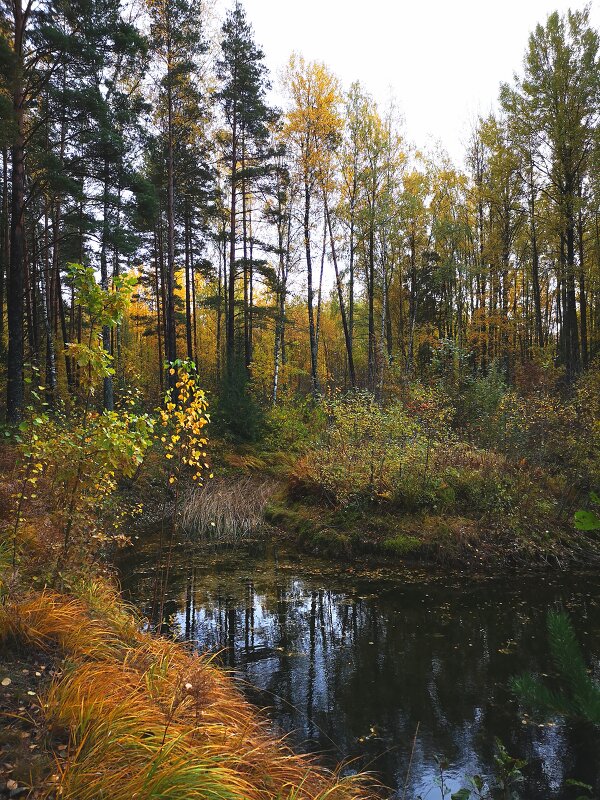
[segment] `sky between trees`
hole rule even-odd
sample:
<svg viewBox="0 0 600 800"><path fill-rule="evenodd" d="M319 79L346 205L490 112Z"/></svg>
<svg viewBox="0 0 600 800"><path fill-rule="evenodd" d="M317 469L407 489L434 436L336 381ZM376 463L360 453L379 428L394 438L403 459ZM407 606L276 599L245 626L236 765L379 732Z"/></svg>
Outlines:
<svg viewBox="0 0 600 800"><path fill-rule="evenodd" d="M272 73L276 100L277 79L293 51L301 52L307 59L325 62L347 86L358 79L383 108L393 96L399 112L405 117L405 135L421 148L439 141L457 165L462 165L467 142L478 115L486 115L495 108L498 85L520 70L529 35L538 23L543 23L550 13L584 8L586 3L581 0L505 0L501 5L485 0L418 0L370 0L369 4L354 0L304 0L300 4L278 0L247 0L244 5ZM591 2L591 21L597 28L600 23L600 2ZM231 4L226 0L217 0L215 11L223 17Z"/></svg>

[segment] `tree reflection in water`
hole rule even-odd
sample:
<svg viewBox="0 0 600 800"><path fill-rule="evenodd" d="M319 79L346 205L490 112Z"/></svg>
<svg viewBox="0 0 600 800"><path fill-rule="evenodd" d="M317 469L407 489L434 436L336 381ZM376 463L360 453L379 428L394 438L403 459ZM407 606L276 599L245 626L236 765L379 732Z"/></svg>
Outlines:
<svg viewBox="0 0 600 800"><path fill-rule="evenodd" d="M450 762L449 785L454 790L463 785L464 775L493 773L494 737L499 736L511 754L528 759L523 795L531 800L569 799L564 780L574 777L600 788L600 738L594 729L558 719L544 725L526 716L507 688L509 677L526 669L544 673L550 669L544 623L546 609L559 602L570 609L585 653L600 653L600 579L593 576L478 580L406 571L344 574L344 570L311 560L292 561L267 555L251 558L245 554L199 554L193 559L187 552L173 570L167 611L180 634L203 650L218 651L225 666L235 668L250 698L266 708L279 730L290 731L297 747L322 753L330 762L353 758L349 769L369 768L395 789L403 788L417 722L420 726L413 756L408 798L431 787L436 770L433 756L440 753ZM151 553L147 562L122 563L124 587L142 607L151 590Z"/></svg>

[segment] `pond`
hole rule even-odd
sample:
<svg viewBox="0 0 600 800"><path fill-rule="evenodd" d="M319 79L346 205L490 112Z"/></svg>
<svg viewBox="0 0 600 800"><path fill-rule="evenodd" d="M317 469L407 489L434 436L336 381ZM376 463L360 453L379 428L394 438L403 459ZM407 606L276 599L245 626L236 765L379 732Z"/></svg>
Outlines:
<svg viewBox="0 0 600 800"><path fill-rule="evenodd" d="M566 800L582 793L564 783L569 779L584 781L600 791L600 735L590 726L556 718L544 723L524 712L507 687L511 677L525 670L552 673L545 627L546 610L560 606L570 611L582 647L595 672L600 670L600 577L593 575L534 574L516 577L485 578L424 568L362 569L282 552L268 545L263 552L194 550L180 545L173 554L165 613L174 632L201 650L219 652L221 661L236 672L249 699L267 710L278 732L289 732L295 748L318 753L327 765L350 760L348 770L369 769L391 788L396 798L441 797L433 782L438 772L436 756L448 761L447 780L453 791L465 785L466 775L494 776L495 737L502 741L511 755L528 760L520 795L528 800ZM156 552L153 539L125 553L120 562L123 589L145 614L150 614Z"/></svg>

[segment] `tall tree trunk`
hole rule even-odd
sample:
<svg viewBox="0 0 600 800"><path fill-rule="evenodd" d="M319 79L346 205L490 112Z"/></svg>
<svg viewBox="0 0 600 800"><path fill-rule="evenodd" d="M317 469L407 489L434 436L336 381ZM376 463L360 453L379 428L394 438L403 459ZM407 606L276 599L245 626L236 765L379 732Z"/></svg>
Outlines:
<svg viewBox="0 0 600 800"><path fill-rule="evenodd" d="M273 405L277 404L279 387L279 381L285 320L286 281L282 278L279 288L277 301L278 311L276 322L274 346L274 363L273 380L272 399ZM280 274L284 276L283 253L280 256Z"/></svg>
<svg viewBox="0 0 600 800"><path fill-rule="evenodd" d="M221 243L219 243L218 291L218 295L216 327L215 360L216 359L216 383L219 387L221 380L222 330L222 322L223 306L226 296L227 289L226 284L227 261L226 240L223 236L222 243L222 256L221 253Z"/></svg>
<svg viewBox="0 0 600 800"><path fill-rule="evenodd" d="M195 269L192 230L192 222L190 218L190 272L191 294L192 327L193 349L193 358L194 364L198 367L199 352L198 347L197 309L196 296Z"/></svg>
<svg viewBox="0 0 600 800"><path fill-rule="evenodd" d="M10 253L10 224L9 201L8 168L9 157L7 148L3 146L2 153L3 164L2 179L2 191L0 203L0 353L4 353L5 325L4 305L5 293L5 289L8 277Z"/></svg>
<svg viewBox="0 0 600 800"><path fill-rule="evenodd" d="M417 287L416 250L415 233L413 229L410 238L410 281L409 298L408 343L407 372L410 374L413 368L414 350L414 340L416 323L417 305Z"/></svg>
<svg viewBox="0 0 600 800"><path fill-rule="evenodd" d="M154 259L155 263L154 280L154 284L156 303L157 325L158 372L161 396L164 391L164 369L163 350L162 346L163 338L161 314L162 294L161 290L162 278L160 277L161 269L160 265L162 257L159 251L159 238L155 228L154 235ZM157 224L160 225L160 217Z"/></svg>
<svg viewBox="0 0 600 800"><path fill-rule="evenodd" d="M368 386L371 391L375 391L376 371L376 348L375 325L374 306L375 266L374 262L375 256L374 250L375 246L374 237L374 221L372 218L370 222L369 232L367 276L368 310Z"/></svg>
<svg viewBox="0 0 600 800"><path fill-rule="evenodd" d="M307 299L309 326L309 338L311 369L311 385L313 396L317 397L320 393L320 388L318 376L318 347L313 307L314 299L310 230L310 211L311 205L310 188L308 180L305 177L304 190L305 197L303 226L304 224L304 240L307 271Z"/></svg>
<svg viewBox="0 0 600 800"><path fill-rule="evenodd" d="M279 270L278 303L278 314L276 320L274 351L274 363L272 399L274 406L277 402L279 390L281 364L284 363L285 351L284 347L285 335L285 315L287 292L287 282L289 271L289 265L291 241L291 235L292 213L288 213L287 218L283 217L281 198L279 194L278 230Z"/></svg>
<svg viewBox="0 0 600 800"><path fill-rule="evenodd" d="M40 358L39 335L37 293L37 238L35 228L33 224L30 238L31 248L28 247L28 241L27 232L25 232L24 271L27 329L29 344L29 361L39 371Z"/></svg>
<svg viewBox="0 0 600 800"><path fill-rule="evenodd" d="M325 257L326 253L327 231L327 220L324 213L323 224L323 233L321 253L318 289L317 294L317 311L316 328L317 358L318 356L318 351L321 323L322 301L322 289Z"/></svg>
<svg viewBox="0 0 600 800"><path fill-rule="evenodd" d="M578 215L578 233L579 277L579 298L580 318L581 340L581 353L582 365L584 369L588 367L588 323L586 286L584 257L585 253L584 244L584 232L583 215L580 208Z"/></svg>
<svg viewBox="0 0 600 800"><path fill-rule="evenodd" d="M192 294L190 273L191 271L191 248L190 225L188 203L186 198L184 213L184 235L185 267L185 295L186 317L186 338L187 358L192 362L194 357L193 344L192 311L191 294Z"/></svg>
<svg viewBox="0 0 600 800"><path fill-rule="evenodd" d="M109 184L110 168L108 157L105 156L103 182L103 208L102 237L100 259L100 280L101 288L108 294L110 288L109 284L108 263L109 229ZM103 380L103 401L104 409L108 411L114 411L114 389L112 376L105 376ZM102 345L105 352L110 355L111 351L111 328L105 324L102 328Z"/></svg>
<svg viewBox="0 0 600 800"><path fill-rule="evenodd" d="M227 313L226 336L227 369L230 377L233 373L235 361L235 293L236 271L236 227L237 166L238 148L237 111L234 106L233 112L232 133L231 174L230 235L230 242L228 288L228 300Z"/></svg>
<svg viewBox="0 0 600 800"><path fill-rule="evenodd" d="M166 316L167 316L167 297L165 260L164 245L164 238L162 213L160 211L157 224L158 228L158 258L160 281L160 294L162 306L162 332L164 345L163 349L164 353L164 360L168 362L168 340ZM160 368L167 374L164 369L164 362ZM165 383L167 388L169 387L168 379Z"/></svg>
<svg viewBox="0 0 600 800"><path fill-rule="evenodd" d="M356 379L353 355L353 349L349 323L348 322L342 284L339 270L330 212L327 203L327 198L324 194L325 212L329 231L331 250L336 280L336 286L337 290L345 342L350 384L351 388L355 388L356 384Z"/></svg>
<svg viewBox="0 0 600 800"><path fill-rule="evenodd" d="M242 230L243 274L243 318L244 340L244 362L246 370L249 371L251 361L250 330L249 289L250 285L248 251L247 205L246 159L245 138L245 131L242 129L241 144L241 185L242 207Z"/></svg>
<svg viewBox="0 0 600 800"><path fill-rule="evenodd" d="M385 365L387 360L386 355L386 325L387 303L387 282L385 254L382 261L382 279L381 283L382 289L381 316L380 339L380 361L381 359L379 378L377 388L377 395L380 402L383 397L384 382L385 374Z"/></svg>
<svg viewBox="0 0 600 800"><path fill-rule="evenodd" d="M167 79L167 112L168 116L167 147L167 263L165 324L166 330L166 358L169 363L174 362L177 358L175 307L175 232L174 209L174 146L172 82L170 42L169 40L169 63ZM174 392L177 376L169 374L171 370L167 370L167 382L170 389Z"/></svg>
<svg viewBox="0 0 600 800"><path fill-rule="evenodd" d="M355 287L354 288L355 279L355 200L357 188L356 187L356 179L354 179L353 196L350 209L350 224L349 247L349 288L348 311L348 326L351 349L353 349L354 331L354 297Z"/></svg>
<svg viewBox="0 0 600 800"><path fill-rule="evenodd" d="M539 255L537 234L536 213L536 192L533 173L533 164L530 159L528 180L529 188L529 213L530 235L532 255L532 283L534 307L535 319L535 337L536 343L539 347L543 347L545 343L544 330L542 320L541 298L539 272Z"/></svg>
<svg viewBox="0 0 600 800"><path fill-rule="evenodd" d="M16 126L16 132L11 152L12 168L12 185L9 276L7 299L8 325L7 392L7 420L11 423L17 422L21 419L24 407L24 318L24 201L25 179L24 125L23 50L26 20L22 7L21 0L13 0L14 18L14 52L15 62L13 92L13 109Z"/></svg>
<svg viewBox="0 0 600 800"><path fill-rule="evenodd" d="M45 198L44 205L44 264L42 290L42 304L44 328L46 343L45 384L46 388L45 393L46 401L50 408L54 408L56 402L57 378L54 329L52 316L54 306L52 292L52 273L50 261L50 247L48 198Z"/></svg>
<svg viewBox="0 0 600 800"><path fill-rule="evenodd" d="M575 282L575 221L571 207L567 215L566 238L566 293L565 322L568 333L567 343L566 364L567 380L571 382L576 378L580 369L580 355Z"/></svg>
<svg viewBox="0 0 600 800"><path fill-rule="evenodd" d="M254 249L252 219L252 204L248 210L249 249L249 263L248 267L249 289L248 298L249 302L248 307L248 360L249 366L252 362L254 357L253 346L254 342L253 331L254 314L253 316L254 300L254 276L253 261Z"/></svg>

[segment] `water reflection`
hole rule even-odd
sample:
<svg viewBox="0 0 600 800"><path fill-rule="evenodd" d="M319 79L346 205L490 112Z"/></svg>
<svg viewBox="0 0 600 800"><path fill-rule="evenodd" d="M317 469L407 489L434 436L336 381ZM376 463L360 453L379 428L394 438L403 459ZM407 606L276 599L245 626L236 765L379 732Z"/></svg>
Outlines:
<svg viewBox="0 0 600 800"><path fill-rule="evenodd" d="M533 800L577 797L565 787L565 780L573 777L599 787L600 740L596 732L582 725L566 724L560 719L542 727L525 717L506 688L510 676L527 668L548 673L550 666L544 627L546 609L559 602L572 610L585 651L600 654L600 581L595 578L551 580L538 577L500 582L409 573L347 573L314 561L296 562L272 555L251 558L243 554L211 555L186 553L172 571L171 596L165 608L180 633L202 650L220 651L222 661L244 680L250 699L267 708L278 729L292 732L297 747L326 754L330 760L355 759L350 768L372 768L396 791L403 789L417 725L407 798L428 790L436 773L434 755L443 755L452 765L449 784L455 791L465 775L493 773L494 737L499 736L512 754L529 759L524 796ZM125 586L143 607L151 595L152 570L138 558L135 564L124 564Z"/></svg>

